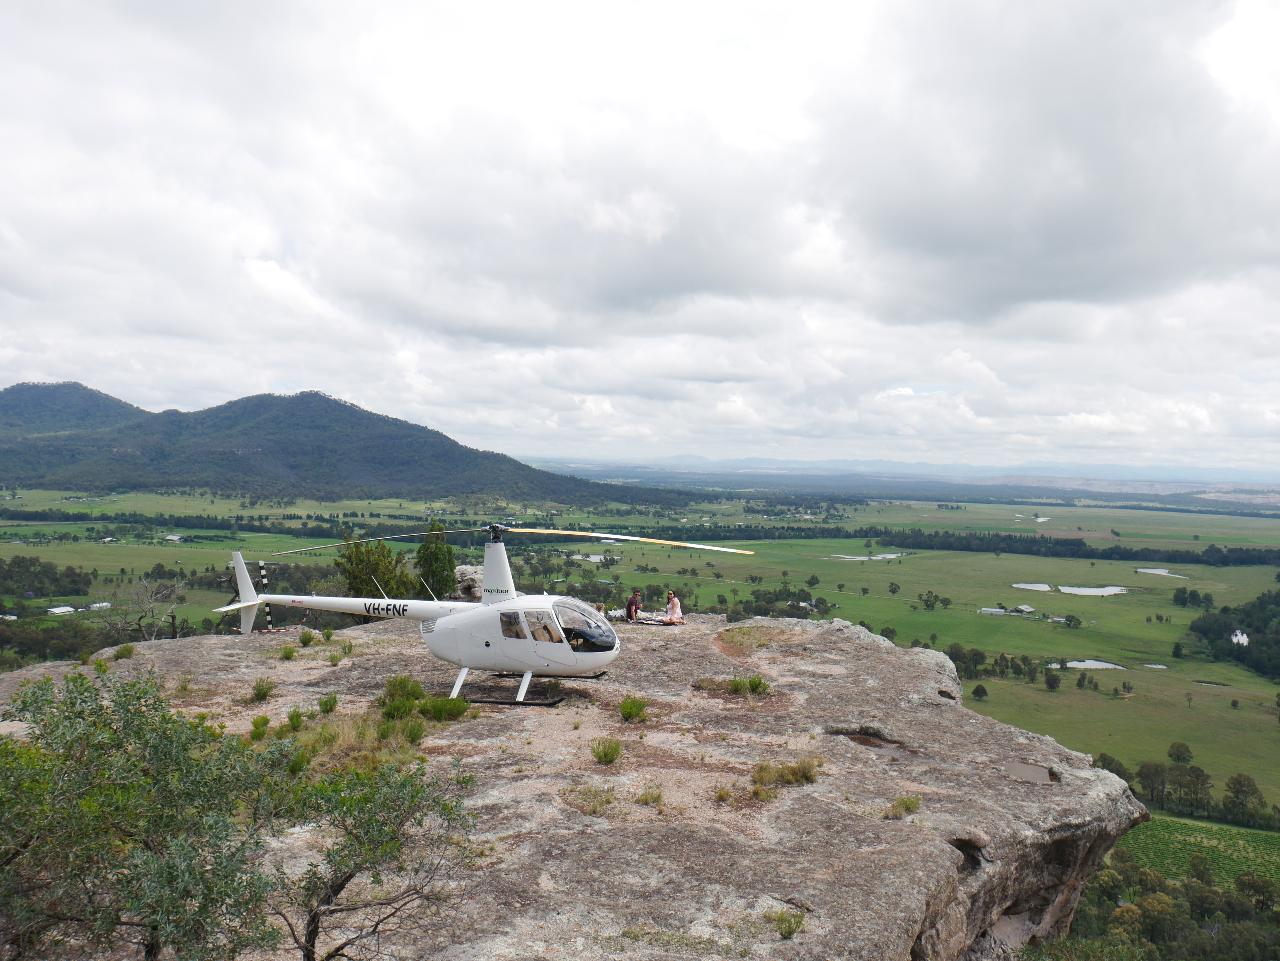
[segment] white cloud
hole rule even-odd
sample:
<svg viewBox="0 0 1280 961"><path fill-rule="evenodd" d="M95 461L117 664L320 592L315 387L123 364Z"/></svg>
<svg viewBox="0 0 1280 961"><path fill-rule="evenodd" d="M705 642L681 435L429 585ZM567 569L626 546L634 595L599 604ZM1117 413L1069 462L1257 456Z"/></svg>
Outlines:
<svg viewBox="0 0 1280 961"><path fill-rule="evenodd" d="M1034 456L1260 467L1277 463L1274 320L1280 301L1280 94L1275 63L1280 25L1267 3L1011 5L977 1L958 4L414 4L185 8L168 5L29 5L0 12L0 231L0 380L77 379L148 407L197 408L249 392L318 389L437 428L473 445L525 453L635 456L637 439L672 452L1015 463Z"/></svg>

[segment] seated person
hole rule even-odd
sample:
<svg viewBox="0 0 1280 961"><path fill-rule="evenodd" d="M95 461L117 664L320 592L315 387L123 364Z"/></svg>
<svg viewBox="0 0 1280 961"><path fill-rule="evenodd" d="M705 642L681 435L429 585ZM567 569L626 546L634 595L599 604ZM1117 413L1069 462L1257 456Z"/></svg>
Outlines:
<svg viewBox="0 0 1280 961"><path fill-rule="evenodd" d="M673 591L668 591L666 612L661 623L672 625L683 624L684 622L680 601Z"/></svg>
<svg viewBox="0 0 1280 961"><path fill-rule="evenodd" d="M641 591L637 588L633 592L626 602L626 620L633 623L637 621L641 612L642 604Z"/></svg>

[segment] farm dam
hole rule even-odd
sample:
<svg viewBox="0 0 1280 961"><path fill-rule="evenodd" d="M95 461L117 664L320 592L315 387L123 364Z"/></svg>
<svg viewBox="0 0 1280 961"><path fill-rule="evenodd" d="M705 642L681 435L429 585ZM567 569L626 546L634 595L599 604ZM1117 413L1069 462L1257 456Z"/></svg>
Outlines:
<svg viewBox="0 0 1280 961"><path fill-rule="evenodd" d="M450 959L761 958L879 961L983 961L1013 957L1021 944L1066 933L1084 883L1122 833L1148 816L1122 781L1047 737L1028 733L968 711L951 661L930 649L903 649L850 623L755 619L730 626L719 616L692 615L684 628L622 626L623 654L602 680L564 683L565 700L553 710L483 707L428 734L418 748L435 765L456 757L476 781L469 803L484 851L466 897L429 929L395 933L394 956ZM448 691L452 670L426 653L414 623L391 619L338 632L353 644L353 654L332 667L323 644L303 649L289 662L276 655L298 633L211 636L137 643L134 658L113 663L112 672L158 671L172 692L183 675L193 679L174 702L186 710L207 712L234 734L249 731L251 715L266 713L277 723L294 706L307 711L325 694L339 694L339 714L367 713L390 675L411 674L431 690ZM811 758L812 781L752 790L758 764L785 765ZM24 679L76 670L78 664L43 664L0 676L0 702ZM606 767L593 759L591 742L603 736L621 741L621 758ZM617 706L629 694L648 700L646 721L624 724ZM729 679L759 674L770 687L759 697L731 693ZM781 910L803 915L803 927L787 940L767 920ZM247 704L244 695L258 676L277 684L266 704ZM506 679L476 682L473 696L505 692Z"/></svg>

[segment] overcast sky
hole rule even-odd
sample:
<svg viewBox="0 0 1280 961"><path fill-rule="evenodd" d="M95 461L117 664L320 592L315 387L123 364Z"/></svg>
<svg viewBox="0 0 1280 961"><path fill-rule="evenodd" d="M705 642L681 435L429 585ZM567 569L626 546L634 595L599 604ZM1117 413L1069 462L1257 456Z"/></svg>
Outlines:
<svg viewBox="0 0 1280 961"><path fill-rule="evenodd" d="M198 409L251 393L315 389L443 431L468 444L517 454L838 457L1005 464L1038 461L1278 468L1280 458L1280 6L1273 2L722 3L290 4L57 3L0 6L0 387L26 380L78 380L149 409Z"/></svg>

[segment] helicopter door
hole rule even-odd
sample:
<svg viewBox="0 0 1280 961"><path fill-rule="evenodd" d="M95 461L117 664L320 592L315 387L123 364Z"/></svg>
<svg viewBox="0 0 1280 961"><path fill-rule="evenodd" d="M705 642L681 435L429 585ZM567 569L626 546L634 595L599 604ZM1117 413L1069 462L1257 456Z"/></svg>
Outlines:
<svg viewBox="0 0 1280 961"><path fill-rule="evenodd" d="M574 654L551 611L526 610L524 614L530 633L534 655L548 663L571 666L575 664Z"/></svg>

